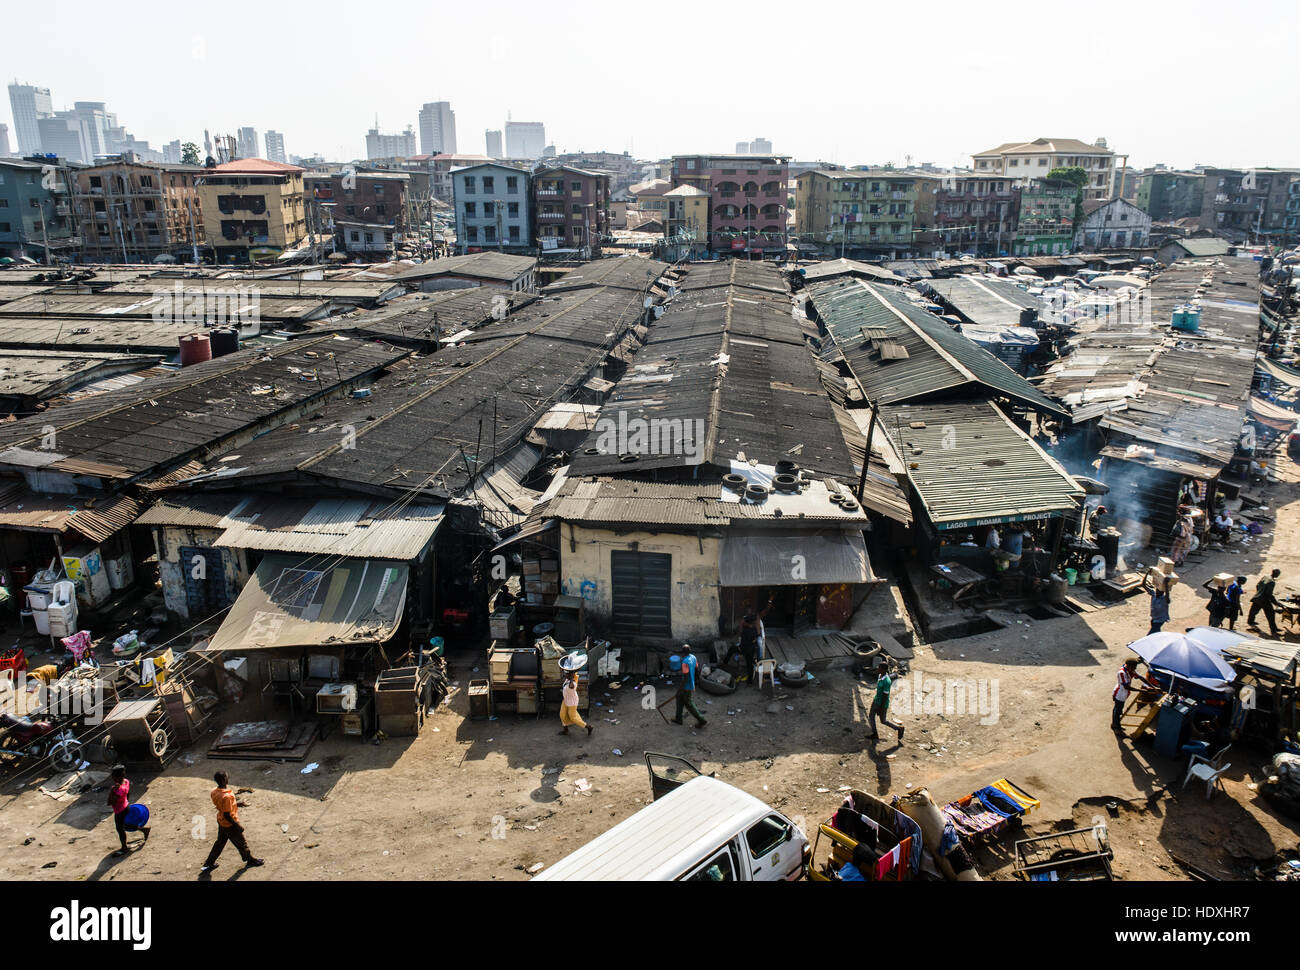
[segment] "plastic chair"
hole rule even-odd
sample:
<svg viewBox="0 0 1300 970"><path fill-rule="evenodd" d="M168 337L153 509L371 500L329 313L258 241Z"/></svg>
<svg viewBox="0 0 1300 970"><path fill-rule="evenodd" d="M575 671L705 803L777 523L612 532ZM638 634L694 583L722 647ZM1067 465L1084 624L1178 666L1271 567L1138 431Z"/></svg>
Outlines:
<svg viewBox="0 0 1300 970"><path fill-rule="evenodd" d="M1193 778L1206 783L1206 800L1210 799L1216 786L1223 790L1221 779L1222 774L1229 768L1231 764L1225 764L1221 767L1215 767L1207 762L1202 761L1191 766L1185 779L1183 788Z"/></svg>
<svg viewBox="0 0 1300 970"><path fill-rule="evenodd" d="M754 668L754 674L756 686L761 689L763 681L763 675L767 675L769 686L774 686L774 678L776 663L775 658L767 658L756 661Z"/></svg>

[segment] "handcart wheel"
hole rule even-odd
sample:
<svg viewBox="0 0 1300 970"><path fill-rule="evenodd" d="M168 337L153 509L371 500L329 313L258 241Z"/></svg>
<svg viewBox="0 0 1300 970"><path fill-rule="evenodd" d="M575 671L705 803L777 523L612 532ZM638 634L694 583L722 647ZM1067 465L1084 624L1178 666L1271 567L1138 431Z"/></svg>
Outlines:
<svg viewBox="0 0 1300 970"><path fill-rule="evenodd" d="M166 732L162 729L155 729L151 736L151 749L154 756L160 758L164 756L168 749L168 740Z"/></svg>

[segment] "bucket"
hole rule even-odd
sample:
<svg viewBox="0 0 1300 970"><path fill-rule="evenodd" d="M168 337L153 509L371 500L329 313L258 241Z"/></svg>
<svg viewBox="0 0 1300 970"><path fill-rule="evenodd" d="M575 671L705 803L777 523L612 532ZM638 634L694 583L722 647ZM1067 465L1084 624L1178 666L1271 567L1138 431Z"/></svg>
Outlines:
<svg viewBox="0 0 1300 970"><path fill-rule="evenodd" d="M1071 586L1076 585L1078 573L1074 568L1067 568L1065 571L1066 582Z"/></svg>

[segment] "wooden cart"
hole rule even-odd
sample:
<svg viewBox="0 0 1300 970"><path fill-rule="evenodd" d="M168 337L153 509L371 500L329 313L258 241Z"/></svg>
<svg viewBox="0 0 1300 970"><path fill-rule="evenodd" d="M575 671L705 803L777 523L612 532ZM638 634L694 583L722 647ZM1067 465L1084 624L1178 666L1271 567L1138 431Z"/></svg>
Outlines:
<svg viewBox="0 0 1300 970"><path fill-rule="evenodd" d="M1113 855L1107 839L1105 827L1098 825L1016 841L1014 874L1025 881L1114 881L1110 865Z"/></svg>

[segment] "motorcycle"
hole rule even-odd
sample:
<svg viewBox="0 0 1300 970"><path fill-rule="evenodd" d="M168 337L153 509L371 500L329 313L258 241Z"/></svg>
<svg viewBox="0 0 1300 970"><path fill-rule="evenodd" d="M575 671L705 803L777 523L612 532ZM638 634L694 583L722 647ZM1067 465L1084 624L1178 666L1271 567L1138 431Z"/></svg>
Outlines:
<svg viewBox="0 0 1300 970"><path fill-rule="evenodd" d="M40 761L48 757L58 771L72 770L82 762L83 744L76 737L71 728L49 720L36 720L3 712L0 716L0 759L10 763L21 763L29 760Z"/></svg>

